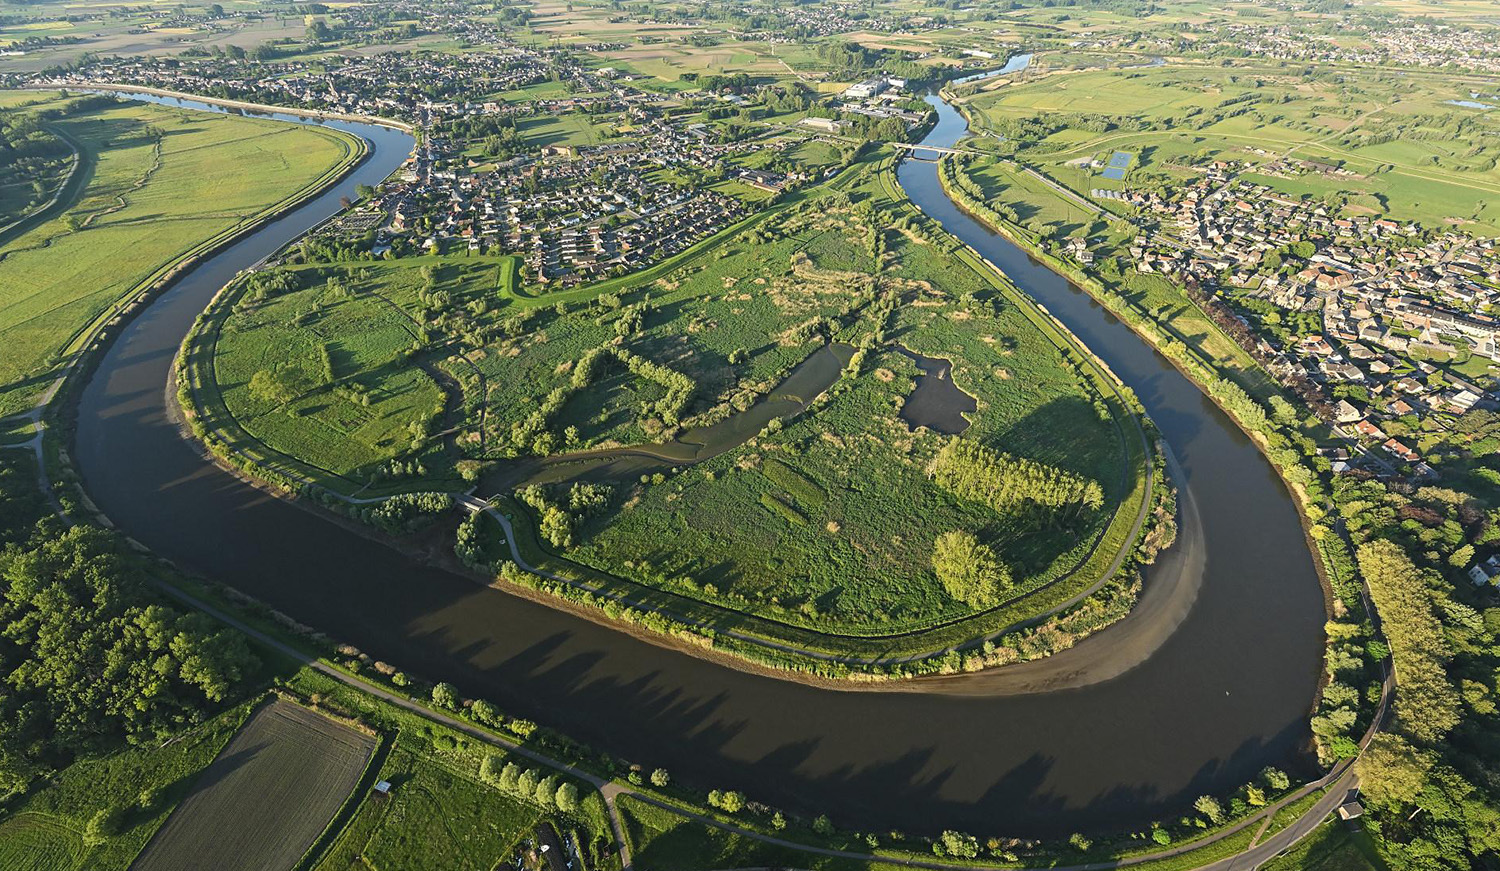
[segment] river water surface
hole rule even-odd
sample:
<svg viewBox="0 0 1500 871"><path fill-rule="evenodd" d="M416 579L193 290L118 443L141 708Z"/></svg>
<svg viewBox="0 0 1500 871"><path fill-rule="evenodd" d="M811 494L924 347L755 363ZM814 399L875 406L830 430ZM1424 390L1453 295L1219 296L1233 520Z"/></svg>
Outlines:
<svg viewBox="0 0 1500 871"><path fill-rule="evenodd" d="M372 157L331 191L197 267L123 329L82 395L74 449L88 492L122 529L165 557L239 588L369 654L547 724L696 786L743 789L754 798L806 813L827 813L842 827L930 832L947 826L986 834L1055 835L1089 828L1118 828L1181 812L1199 794L1227 791L1269 763L1303 770L1308 713L1321 663L1322 598L1289 496L1269 466L1232 424L1181 375L1085 296L958 212L939 190L932 164L907 162L900 180L920 206L1004 268L1021 288L1044 302L1136 390L1182 462L1184 481L1200 511L1192 537L1203 543L1190 580L1197 591L1164 641L1117 663L1123 674L1076 687L1041 693L1003 687L1005 671L865 693L834 691L728 669L425 566L246 485L204 461L168 418L168 385L173 355L196 315L231 276L337 210L339 199L395 170L413 146L409 135L370 125L329 123L372 141ZM1111 651L1109 630L1054 661L1055 686L1075 687L1066 670ZM940 106L941 121L928 137L933 145L955 142L964 123Z"/></svg>

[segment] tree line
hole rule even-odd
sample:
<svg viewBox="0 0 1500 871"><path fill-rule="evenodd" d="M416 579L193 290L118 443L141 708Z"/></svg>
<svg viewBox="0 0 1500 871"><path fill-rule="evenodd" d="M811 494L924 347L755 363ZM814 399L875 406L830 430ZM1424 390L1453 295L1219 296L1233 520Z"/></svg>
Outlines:
<svg viewBox="0 0 1500 871"><path fill-rule="evenodd" d="M1032 460L993 450L975 441L954 437L945 444L928 467L928 475L940 486L961 500L981 502L1000 514L1030 505L1050 509L1097 510L1103 506L1103 490L1097 482L1089 478Z"/></svg>

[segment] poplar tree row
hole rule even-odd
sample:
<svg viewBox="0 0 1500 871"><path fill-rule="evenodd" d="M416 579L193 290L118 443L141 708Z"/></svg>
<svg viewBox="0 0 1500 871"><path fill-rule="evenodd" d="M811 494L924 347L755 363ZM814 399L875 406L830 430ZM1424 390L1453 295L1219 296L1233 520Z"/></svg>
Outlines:
<svg viewBox="0 0 1500 871"><path fill-rule="evenodd" d="M928 468L928 474L937 484L961 500L981 502L997 512L1005 513L1030 504L1050 509L1077 508L1096 510L1103 506L1103 489L1092 479L1032 460L992 450L974 441L955 437L942 448Z"/></svg>

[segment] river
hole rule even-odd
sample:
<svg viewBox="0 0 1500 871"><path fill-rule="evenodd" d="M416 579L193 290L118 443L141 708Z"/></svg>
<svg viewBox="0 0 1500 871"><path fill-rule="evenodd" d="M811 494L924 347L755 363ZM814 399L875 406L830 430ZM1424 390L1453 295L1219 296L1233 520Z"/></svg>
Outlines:
<svg viewBox="0 0 1500 871"><path fill-rule="evenodd" d="M746 791L753 798L808 814L827 813L842 827L930 832L951 827L980 833L1041 836L1131 826L1181 812L1199 794L1227 792L1270 763L1308 774L1306 720L1321 664L1322 599L1291 501L1270 467L1232 423L1159 356L1082 294L961 214L941 195L932 164L907 161L900 180L920 206L1005 268L1021 288L1041 299L1136 390L1183 464L1182 478L1200 519L1184 534L1202 542L1180 623L1153 650L1117 663L1123 674L1087 683L1062 672L1130 634L1116 626L1052 661L1053 683L1074 688L1039 693L1005 685L1007 671L865 692L834 691L729 669L417 563L357 534L254 489L204 461L169 419L171 358L194 318L229 277L339 209L339 198L394 171L412 147L410 136L384 127L329 122L369 139L374 153L352 175L325 194L198 266L123 329L82 393L73 451L90 495L121 529L165 557L240 589L377 657L429 678L451 680L462 690L649 767L664 766L681 782ZM957 140L963 119L939 106L940 120L927 139L935 145Z"/></svg>

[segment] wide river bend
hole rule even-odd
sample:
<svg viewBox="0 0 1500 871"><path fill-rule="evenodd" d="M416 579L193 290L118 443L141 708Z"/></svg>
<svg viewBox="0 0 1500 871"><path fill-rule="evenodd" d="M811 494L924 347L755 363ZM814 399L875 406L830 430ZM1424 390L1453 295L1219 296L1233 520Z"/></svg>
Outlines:
<svg viewBox="0 0 1500 871"><path fill-rule="evenodd" d="M932 164L907 160L899 181L922 208L1003 268L1020 287L1044 303L1137 392L1181 463L1180 481L1192 494L1202 552L1194 567L1197 593L1175 630L1140 663L1122 662L1123 674L1075 688L1045 692L988 691L987 675L869 692L840 692L729 669L423 565L255 489L210 464L179 433L168 412L171 359L195 317L231 277L339 209L339 198L394 171L413 147L410 135L375 125L326 122L370 141L371 157L330 191L197 266L123 329L82 394L74 450L89 493L122 530L167 558L240 589L381 659L461 689L647 766L666 766L678 779L705 787L740 788L754 798L806 813L827 813L842 827L928 832L949 827L985 834L1044 835L1131 826L1183 810L1197 795L1228 791L1269 763L1304 772L1307 716L1320 670L1324 603L1292 502L1270 466L1235 426L1182 375L1086 296L965 216L941 194ZM963 119L943 106L928 142L945 145L963 133ZM207 105L156 98L159 102L208 111Z"/></svg>

